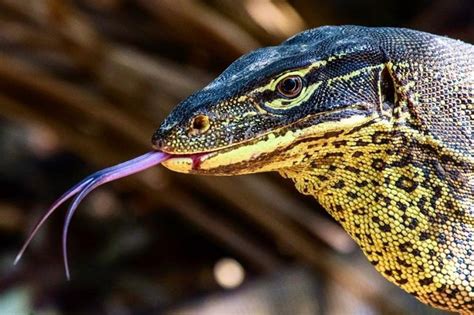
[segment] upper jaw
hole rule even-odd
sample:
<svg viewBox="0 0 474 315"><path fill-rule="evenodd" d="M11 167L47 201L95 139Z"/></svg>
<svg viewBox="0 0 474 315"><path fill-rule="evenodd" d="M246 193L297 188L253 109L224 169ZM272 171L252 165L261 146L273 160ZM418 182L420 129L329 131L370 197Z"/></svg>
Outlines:
<svg viewBox="0 0 474 315"><path fill-rule="evenodd" d="M162 165L176 172L212 175L234 175L277 170L277 168L285 167L285 161L280 161L276 164L269 164L264 162L267 156L289 146L301 135L301 131L286 131L282 128L269 132L264 133L254 138L237 143L233 143L228 145L206 151L185 153L173 152L170 148L154 146L155 149L171 155L171 158L162 163Z"/></svg>
<svg viewBox="0 0 474 315"><path fill-rule="evenodd" d="M166 167L176 172L215 175L233 175L260 172L275 170L275 165L271 165L264 162L267 156L281 149L289 146L295 140L296 134L288 133L287 134L278 136L271 134L265 134L257 138L238 144L210 151L191 154L171 154L171 158L162 163ZM284 161L280 161L278 167L284 166Z"/></svg>

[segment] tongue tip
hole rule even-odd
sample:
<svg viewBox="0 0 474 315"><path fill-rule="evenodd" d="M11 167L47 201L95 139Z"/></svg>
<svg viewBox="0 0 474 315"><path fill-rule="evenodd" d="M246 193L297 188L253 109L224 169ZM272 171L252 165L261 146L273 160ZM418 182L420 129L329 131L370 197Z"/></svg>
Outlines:
<svg viewBox="0 0 474 315"><path fill-rule="evenodd" d="M13 262L13 266L16 266L21 259L22 257L23 252L21 252L17 254Z"/></svg>

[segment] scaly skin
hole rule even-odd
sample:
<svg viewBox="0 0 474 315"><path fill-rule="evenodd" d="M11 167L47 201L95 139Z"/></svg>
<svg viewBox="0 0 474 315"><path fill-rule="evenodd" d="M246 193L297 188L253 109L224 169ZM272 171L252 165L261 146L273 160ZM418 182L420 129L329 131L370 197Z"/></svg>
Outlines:
<svg viewBox="0 0 474 315"><path fill-rule="evenodd" d="M474 313L474 176L473 138L474 100L474 49L472 45L435 35L403 29L344 26L320 28L301 33L278 46L261 49L240 58L212 83L183 102L171 114L153 136L155 148L175 156L164 163L169 169L187 173L214 175L233 175L277 170L284 177L292 178L300 192L314 196L356 241L370 261L382 275L423 302L442 309L467 313ZM285 96L281 89L281 81L290 76L302 78L303 88L297 95Z"/></svg>

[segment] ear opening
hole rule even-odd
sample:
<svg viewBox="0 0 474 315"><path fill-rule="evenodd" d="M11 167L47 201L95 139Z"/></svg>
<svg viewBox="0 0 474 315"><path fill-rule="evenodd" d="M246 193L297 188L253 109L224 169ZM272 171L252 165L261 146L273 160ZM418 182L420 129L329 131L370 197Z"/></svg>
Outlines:
<svg viewBox="0 0 474 315"><path fill-rule="evenodd" d="M395 87L395 83L390 73L389 67L385 66L381 72L380 77L379 86L380 84L380 92L381 102L382 108L385 103L387 103L393 106L395 103L396 96Z"/></svg>

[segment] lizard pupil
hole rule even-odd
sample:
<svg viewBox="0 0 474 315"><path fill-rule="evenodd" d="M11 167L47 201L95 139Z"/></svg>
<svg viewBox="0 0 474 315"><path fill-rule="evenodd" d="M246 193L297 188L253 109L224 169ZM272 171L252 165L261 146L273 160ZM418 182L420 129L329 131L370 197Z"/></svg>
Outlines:
<svg viewBox="0 0 474 315"><path fill-rule="evenodd" d="M301 77L297 76L288 76L290 77L285 78L281 81L278 84L277 88L279 93L286 97L288 97L292 98L298 96L302 90L303 84Z"/></svg>

